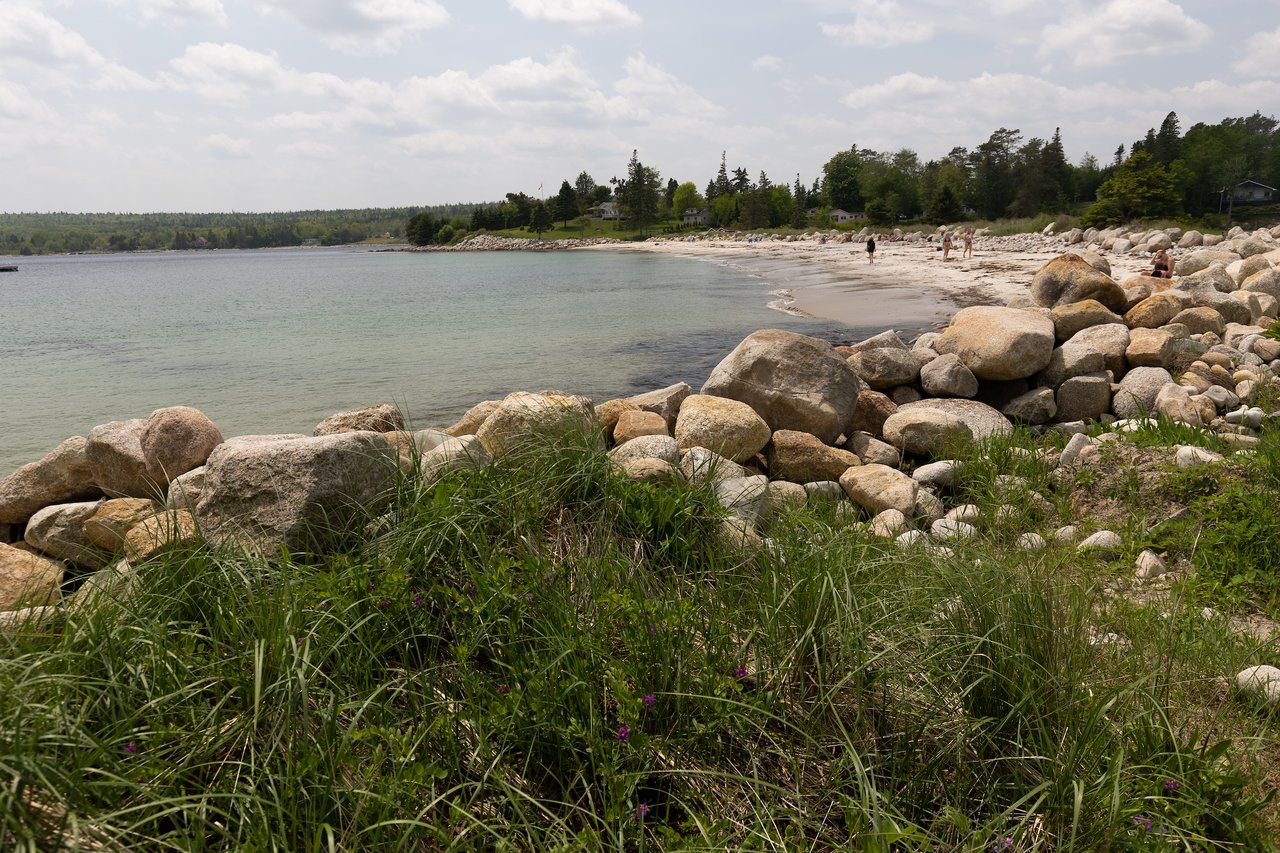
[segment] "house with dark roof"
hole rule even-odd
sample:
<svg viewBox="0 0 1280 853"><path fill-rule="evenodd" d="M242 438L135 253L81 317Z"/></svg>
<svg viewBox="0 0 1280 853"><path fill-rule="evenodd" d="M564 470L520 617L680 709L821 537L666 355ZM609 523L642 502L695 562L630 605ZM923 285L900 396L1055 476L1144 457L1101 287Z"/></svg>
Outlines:
<svg viewBox="0 0 1280 853"><path fill-rule="evenodd" d="M1276 188L1271 187L1254 180L1249 179L1238 183L1232 192L1232 198L1235 203L1267 203L1275 201L1277 192Z"/></svg>

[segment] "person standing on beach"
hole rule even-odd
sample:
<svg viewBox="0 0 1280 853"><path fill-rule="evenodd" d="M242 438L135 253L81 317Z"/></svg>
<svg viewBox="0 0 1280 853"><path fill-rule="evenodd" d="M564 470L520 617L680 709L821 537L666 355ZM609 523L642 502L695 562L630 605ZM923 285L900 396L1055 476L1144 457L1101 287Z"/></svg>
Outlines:
<svg viewBox="0 0 1280 853"><path fill-rule="evenodd" d="M945 262L949 260L949 253L952 247L952 240L949 232L944 232L941 244L942 250L942 260Z"/></svg>
<svg viewBox="0 0 1280 853"><path fill-rule="evenodd" d="M869 263L874 263L874 258L876 250L876 247L874 235L871 235L868 239L866 245L866 250Z"/></svg>
<svg viewBox="0 0 1280 853"><path fill-rule="evenodd" d="M963 247L962 258L971 258L973 251L973 241L974 233L971 229L963 233Z"/></svg>

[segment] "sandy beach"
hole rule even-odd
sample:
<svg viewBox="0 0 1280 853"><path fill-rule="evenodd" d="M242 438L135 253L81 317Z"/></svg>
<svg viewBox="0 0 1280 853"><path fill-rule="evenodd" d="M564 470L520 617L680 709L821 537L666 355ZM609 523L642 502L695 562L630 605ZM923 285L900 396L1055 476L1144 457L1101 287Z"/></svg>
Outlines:
<svg viewBox="0 0 1280 853"><path fill-rule="evenodd" d="M902 311L901 300L933 300L944 315L974 304L1004 304L1012 297L1026 291L1036 271L1054 257L1069 250L1060 238L1019 235L1008 237L980 237L974 240L974 257L962 259L959 240L945 264L935 244L921 241L878 242L875 264L868 263L864 243L766 240L752 243L731 239L699 240L695 242L664 240L594 247L598 250L651 252L690 257L737 267L777 285L771 292L777 297L769 306L793 314L830 320L852 326L892 322ZM1150 265L1146 258L1102 253L1112 265L1112 275L1120 282ZM868 305L867 292L883 293L885 298Z"/></svg>

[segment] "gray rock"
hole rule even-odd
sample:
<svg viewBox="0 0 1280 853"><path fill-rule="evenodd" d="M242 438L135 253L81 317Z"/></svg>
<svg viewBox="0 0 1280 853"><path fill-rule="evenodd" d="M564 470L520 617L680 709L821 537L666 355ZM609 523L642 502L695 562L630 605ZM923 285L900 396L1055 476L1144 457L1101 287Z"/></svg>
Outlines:
<svg viewBox="0 0 1280 853"><path fill-rule="evenodd" d="M45 554L90 568L101 568L111 560L110 553L96 546L89 537L84 526L102 504L98 501L49 506L40 510L29 519L25 532L25 543Z"/></svg>
<svg viewBox="0 0 1280 853"><path fill-rule="evenodd" d="M1050 319L1036 312L996 307L969 307L961 310L935 343L935 348L941 355L954 354L979 380L1010 380L1032 376L1047 365L1054 346L1054 326Z"/></svg>
<svg viewBox="0 0 1280 853"><path fill-rule="evenodd" d="M1135 367L1128 372L1121 381L1113 398L1112 407L1115 414L1122 418L1130 418L1143 417L1155 411L1155 402L1162 387L1174 381L1169 371L1161 367Z"/></svg>
<svg viewBox="0 0 1280 853"><path fill-rule="evenodd" d="M163 494L163 488L148 476L146 459L141 446L141 436L147 422L142 418L96 426L90 432L84 449L95 483L107 496L152 498Z"/></svg>
<svg viewBox="0 0 1280 853"><path fill-rule="evenodd" d="M1167 572L1167 566L1164 560L1152 550L1144 549L1138 557L1135 564L1137 578L1148 579L1161 576Z"/></svg>
<svg viewBox="0 0 1280 853"><path fill-rule="evenodd" d="M925 393L937 397L948 397L971 398L977 394L979 386L977 378L960 360L956 354L948 354L939 356L925 364L920 371L920 381Z"/></svg>
<svg viewBox="0 0 1280 853"><path fill-rule="evenodd" d="M846 447L860 457L865 464L878 464L890 467L897 467L901 461L901 456L899 451L891 445L864 433L856 433L848 439Z"/></svg>
<svg viewBox="0 0 1280 853"><path fill-rule="evenodd" d="M1070 437L1059 458L1059 467L1070 467L1076 464L1081 453L1085 448L1097 445L1097 441L1082 433L1076 433Z"/></svg>
<svg viewBox="0 0 1280 853"><path fill-rule="evenodd" d="M943 518L933 522L930 529L931 534L938 540L955 540L976 538L978 530L970 524L960 521Z"/></svg>
<svg viewBox="0 0 1280 853"><path fill-rule="evenodd" d="M814 481L803 485L809 501L842 501L847 497L839 483L834 481Z"/></svg>
<svg viewBox="0 0 1280 853"><path fill-rule="evenodd" d="M919 485L905 474L883 465L870 464L848 469L840 480L840 485L855 503L872 513L879 513L887 509L897 509L905 515L914 512Z"/></svg>
<svg viewBox="0 0 1280 853"><path fill-rule="evenodd" d="M907 528L908 520L907 516L899 510L893 509L887 509L876 515L871 521L871 531L874 536L891 539L897 536Z"/></svg>
<svg viewBox="0 0 1280 853"><path fill-rule="evenodd" d="M704 447L692 447L682 453L680 468L686 479L692 484L699 485L709 481L715 481L747 476L747 471L743 466Z"/></svg>
<svg viewBox="0 0 1280 853"><path fill-rule="evenodd" d="M0 525L23 523L41 507L100 497L102 493L93 480L93 474L85 453L87 441L84 437L73 437L65 440L38 461L24 465L0 482Z"/></svg>
<svg viewBox="0 0 1280 853"><path fill-rule="evenodd" d="M846 360L851 369L873 390L884 391L903 385L914 383L920 374L920 363L916 356L905 348L878 347L853 354Z"/></svg>
<svg viewBox="0 0 1280 853"><path fill-rule="evenodd" d="M946 509L942 502L930 490L922 488L917 493L914 511L914 516L931 523L942 518L946 515Z"/></svg>
<svg viewBox="0 0 1280 853"><path fill-rule="evenodd" d="M293 551L325 547L330 534L340 532L384 504L398 470L398 455L383 433L355 432L320 437L242 440L233 439L218 446L208 459L204 489L196 508L196 519L206 539L215 546L235 543L271 555L283 547Z"/></svg>
<svg viewBox="0 0 1280 853"><path fill-rule="evenodd" d="M917 412L926 410L944 413L963 422L977 441L996 435L1010 435L1013 430L1012 423L995 408L974 400L952 399L929 399L900 406L898 412Z"/></svg>
<svg viewBox="0 0 1280 853"><path fill-rule="evenodd" d="M1056 394L1053 388L1043 387L1031 390L1012 399L1002 408L1002 413L1011 419L1032 425L1044 424L1053 419L1057 412Z"/></svg>
<svg viewBox="0 0 1280 853"><path fill-rule="evenodd" d="M1054 349L1049 364L1036 378L1036 385L1057 389L1066 379L1096 373L1106 369L1106 359L1103 353L1092 346L1072 341Z"/></svg>
<svg viewBox="0 0 1280 853"><path fill-rule="evenodd" d="M919 466L912 473L912 478L921 485L926 487L943 488L950 487L953 483L956 475L962 467L962 463L952 460L943 460Z"/></svg>
<svg viewBox="0 0 1280 853"><path fill-rule="evenodd" d="M0 544L0 611L12 611L33 606L51 604L57 601L65 567L60 563L12 546Z"/></svg>
<svg viewBox="0 0 1280 853"><path fill-rule="evenodd" d="M1111 409L1111 382L1106 372L1086 375L1073 377L1063 382L1056 392L1057 418L1066 421L1097 419Z"/></svg>
<svg viewBox="0 0 1280 853"><path fill-rule="evenodd" d="M673 430L682 401L693 393L689 384L681 382L665 388L629 397L625 399L640 410L657 414L666 420L668 432Z"/></svg>
<svg viewBox="0 0 1280 853"><path fill-rule="evenodd" d="M767 423L770 432L785 429L809 432L826 443L834 443L852 419L863 383L829 343L818 339L780 330L762 330L750 335L714 369L702 389L703 394L735 399L751 406Z"/></svg>
<svg viewBox="0 0 1280 853"><path fill-rule="evenodd" d="M382 403L336 414L325 419L314 428L313 435L318 436L358 431L388 432L405 430L405 422L402 414L397 407L390 403Z"/></svg>
<svg viewBox="0 0 1280 853"><path fill-rule="evenodd" d="M1116 377L1122 376L1127 366L1125 354L1130 344L1130 330L1123 324L1105 324L1084 329L1072 337L1066 344L1081 344L1097 350L1103 354L1106 368Z"/></svg>
<svg viewBox="0 0 1280 853"><path fill-rule="evenodd" d="M1089 552L1096 553L1106 556L1111 556L1123 549L1123 541L1119 535L1112 531L1102 530L1087 537L1077 545L1077 551L1082 553Z"/></svg>
<svg viewBox="0 0 1280 853"><path fill-rule="evenodd" d="M489 464L491 458L476 435L449 438L440 444L421 454L418 463L418 469L422 485L427 486L434 484L449 473L464 470L476 470ZM678 451L673 458L678 462ZM674 439L666 439L673 444Z"/></svg>
<svg viewBox="0 0 1280 853"><path fill-rule="evenodd" d="M714 484L714 493L718 502L733 515L742 519L754 527L767 516L769 510L768 495L768 478L762 475L720 480Z"/></svg>
<svg viewBox="0 0 1280 853"><path fill-rule="evenodd" d="M1181 445L1175 445L1175 465L1179 468L1188 468L1196 466L1221 462L1224 457L1220 454L1197 446Z"/></svg>
<svg viewBox="0 0 1280 853"><path fill-rule="evenodd" d="M166 508L193 510L198 501L204 485L206 470L206 466L201 466L185 473L173 479L170 483L167 490L165 504Z"/></svg>
<svg viewBox="0 0 1280 853"><path fill-rule="evenodd" d="M906 452L918 455L936 455L950 449L956 449L973 441L973 433L963 420L948 413L929 409L910 410L902 408L884 422L884 434L887 442Z"/></svg>
<svg viewBox="0 0 1280 853"><path fill-rule="evenodd" d="M1015 546L1018 550L1033 552L1042 550L1047 547L1047 543L1043 537L1036 533L1032 532L1028 532L1020 535L1016 541Z"/></svg>
<svg viewBox="0 0 1280 853"><path fill-rule="evenodd" d="M665 435L646 435L634 438L608 452L608 456L616 464L621 466L636 459L645 458L658 458L678 467L680 463L680 448L676 439Z"/></svg>
<svg viewBox="0 0 1280 853"><path fill-rule="evenodd" d="M1280 704L1280 669L1269 665L1259 665L1246 668L1238 673L1236 677L1236 685L1242 692L1254 695L1271 704Z"/></svg>

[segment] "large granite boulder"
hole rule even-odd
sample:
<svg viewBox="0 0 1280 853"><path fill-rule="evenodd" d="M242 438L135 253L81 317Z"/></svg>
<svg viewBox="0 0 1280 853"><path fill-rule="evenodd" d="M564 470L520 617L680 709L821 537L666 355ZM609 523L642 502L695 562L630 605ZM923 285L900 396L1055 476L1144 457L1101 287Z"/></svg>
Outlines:
<svg viewBox="0 0 1280 853"><path fill-rule="evenodd" d="M503 400L487 400L477 404L464 413L458 421L443 431L454 436L472 435L476 434L485 421L501 407Z"/></svg>
<svg viewBox="0 0 1280 853"><path fill-rule="evenodd" d="M1191 305L1191 300L1188 295L1177 291L1164 291L1147 297L1124 314L1124 322L1131 328L1157 328L1170 322L1178 313Z"/></svg>
<svg viewBox="0 0 1280 853"><path fill-rule="evenodd" d="M827 446L811 434L792 430L781 430L774 433L767 449L768 470L771 476L778 479L801 484L818 481L837 481L849 467L861 465L862 461L857 455L847 450Z"/></svg>
<svg viewBox="0 0 1280 853"><path fill-rule="evenodd" d="M658 435L653 434L637 437L619 445L608 453L609 458L617 465L622 466L639 459L650 458L660 459L673 466L678 466L680 462L680 448L677 440L664 434Z"/></svg>
<svg viewBox="0 0 1280 853"><path fill-rule="evenodd" d="M1175 383L1168 383L1159 390L1154 405L1155 413L1176 421L1199 427L1208 425L1217 414L1213 403L1202 396L1192 394L1189 389Z"/></svg>
<svg viewBox="0 0 1280 853"><path fill-rule="evenodd" d="M1002 414L1014 420L1031 425L1045 424L1052 420L1057 413L1056 396L1054 388L1042 387L1030 390L1008 401L1001 410Z"/></svg>
<svg viewBox="0 0 1280 853"><path fill-rule="evenodd" d="M334 414L320 422L313 430L313 436L320 436L359 431L370 431L382 433L405 430L406 425L402 414L396 406L390 403L382 403L353 410Z"/></svg>
<svg viewBox="0 0 1280 853"><path fill-rule="evenodd" d="M1051 260L1037 272L1031 283L1031 295L1037 304L1049 308L1090 299L1095 300L1113 312L1122 313L1126 310L1126 300L1123 288L1108 275L1099 271L1078 255L1068 253Z"/></svg>
<svg viewBox="0 0 1280 853"><path fill-rule="evenodd" d="M898 406L893 399L883 393L867 389L859 391L857 406L851 420L844 430L846 436L860 431L877 436L881 435L882 426L885 419L897 410Z"/></svg>
<svg viewBox="0 0 1280 853"><path fill-rule="evenodd" d="M1176 366L1179 355L1178 337L1167 326L1155 329L1138 328L1131 331L1129 344L1126 349L1125 356L1131 369L1135 367L1155 367L1171 369Z"/></svg>
<svg viewBox="0 0 1280 853"><path fill-rule="evenodd" d="M1170 322L1185 325L1191 334L1197 334L1212 333L1220 337L1224 334L1226 326L1223 316L1213 308L1204 306L1185 309L1177 314Z"/></svg>
<svg viewBox="0 0 1280 853"><path fill-rule="evenodd" d="M476 433L485 449L493 458L499 458L515 450L542 442L554 442L572 434L587 435L594 426L594 407L588 398L552 392L540 393L514 392L506 397L498 408L485 420Z"/></svg>
<svg viewBox="0 0 1280 853"><path fill-rule="evenodd" d="M691 395L693 389L687 384L682 382L665 388L628 397L626 401L642 411L649 412L659 415L666 420L668 435L673 430L680 407L684 399Z"/></svg>
<svg viewBox="0 0 1280 853"><path fill-rule="evenodd" d="M155 410L147 420L139 436L139 442L146 465L147 476L161 495L173 478L203 465L214 448L223 441L223 436L215 424L202 412L192 407L176 406Z"/></svg>
<svg viewBox="0 0 1280 853"><path fill-rule="evenodd" d="M156 505L150 500L138 498L119 498L105 501L98 506L95 512L84 521L83 527L86 538L95 546L109 552L122 553L127 534L130 529L156 513Z"/></svg>
<svg viewBox="0 0 1280 853"><path fill-rule="evenodd" d="M826 341L786 331L766 329L754 333L741 342L712 372L702 389L702 394L734 399L749 405L765 420L770 431L788 429L809 432L828 444L837 440L852 419L863 383L840 355Z"/></svg>
<svg viewBox="0 0 1280 853"><path fill-rule="evenodd" d="M919 359L908 349L885 346L873 348L854 353L846 360L850 367L870 388L880 391L888 390L897 386L914 383L918 377L921 369Z"/></svg>
<svg viewBox="0 0 1280 853"><path fill-rule="evenodd" d="M1178 277L1183 277L1191 275L1207 268L1216 263L1225 266L1241 259L1237 253L1230 251L1207 249L1201 249L1177 260L1175 264L1175 272Z"/></svg>
<svg viewBox="0 0 1280 853"><path fill-rule="evenodd" d="M1106 366L1105 356L1098 350L1090 346L1076 342L1072 340L1053 350L1049 365L1036 377L1036 385L1056 388L1070 378L1104 370Z"/></svg>
<svg viewBox="0 0 1280 853"><path fill-rule="evenodd" d="M928 399L908 404L899 408L899 412L927 410L940 411L957 419L964 423L976 441L996 435L1008 435L1012 433L1013 426L1010 420L993 407L974 400L952 399Z"/></svg>
<svg viewBox="0 0 1280 853"><path fill-rule="evenodd" d="M60 563L12 546L0 544L0 612L12 611L28 607L52 604L58 600L65 567Z"/></svg>
<svg viewBox="0 0 1280 853"><path fill-rule="evenodd" d="M422 486L431 486L447 474L462 470L474 470L484 467L492 460L477 436L465 435L449 438L422 453L418 460L418 472Z"/></svg>
<svg viewBox="0 0 1280 853"><path fill-rule="evenodd" d="M920 383L926 394L937 397L948 397L971 398L978 394L979 384L977 379L955 354L940 355L923 366L920 371Z"/></svg>
<svg viewBox="0 0 1280 853"><path fill-rule="evenodd" d="M1174 382L1169 371L1161 367L1135 367L1128 372L1120 383L1112 402L1113 410L1116 415L1123 418L1145 417L1155 411L1155 401L1164 385Z"/></svg>
<svg viewBox="0 0 1280 853"><path fill-rule="evenodd" d="M612 436L615 443L621 445L641 436L669 436L669 429L667 420L661 415L654 412L637 409L622 412L615 423Z"/></svg>
<svg viewBox="0 0 1280 853"><path fill-rule="evenodd" d="M941 355L954 354L980 380L1012 380L1032 376L1048 364L1055 342L1054 324L1048 317L1034 311L996 307L968 307L958 312L947 329L938 338L934 347Z"/></svg>
<svg viewBox="0 0 1280 853"><path fill-rule="evenodd" d="M940 410L907 406L901 409L884 422L884 440L905 452L923 456L938 456L973 441L973 433L964 421L953 415Z"/></svg>
<svg viewBox="0 0 1280 853"><path fill-rule="evenodd" d="M1268 269L1258 272L1245 279L1240 289L1247 292L1264 293L1276 299L1280 299L1280 269Z"/></svg>
<svg viewBox="0 0 1280 853"><path fill-rule="evenodd" d="M1056 393L1056 418L1064 422L1097 419L1110 410L1112 400L1110 379L1106 373L1098 372L1069 378L1058 387Z"/></svg>
<svg viewBox="0 0 1280 853"><path fill-rule="evenodd" d="M85 451L95 484L110 497L131 497L150 498L164 493L149 475L147 461L141 445L141 436L147 425L147 419L132 419L127 421L113 422L93 427L88 436Z"/></svg>
<svg viewBox="0 0 1280 853"><path fill-rule="evenodd" d="M255 437L251 440L231 439L214 450L207 463L205 484L196 511L196 520L206 539L214 545L236 544L271 554L282 548L301 550L323 547L329 535L343 530L383 504L398 472L398 455L384 435L372 432L352 432L318 437Z"/></svg>
<svg viewBox="0 0 1280 853"><path fill-rule="evenodd" d="M125 541L125 551L129 556L131 562L136 564L179 547L196 543L199 538L199 532L192 513L186 510L173 510L155 514L134 526L128 531Z"/></svg>
<svg viewBox="0 0 1280 853"><path fill-rule="evenodd" d="M753 407L742 401L725 397L701 394L688 396L683 402L675 425L675 438L682 451L695 447L707 448L736 462L744 462L753 458L768 442L772 433L767 423Z"/></svg>
<svg viewBox="0 0 1280 853"><path fill-rule="evenodd" d="M87 438L77 436L67 439L39 460L21 467L0 482L0 524L21 524L42 507L100 497L102 493L94 481L92 469L85 453Z"/></svg>
<svg viewBox="0 0 1280 853"><path fill-rule="evenodd" d="M110 553L96 546L86 533L85 524L101 506L100 501L55 505L43 508L28 520L24 534L26 544L45 554L89 568L101 568L110 560Z"/></svg>
<svg viewBox="0 0 1280 853"><path fill-rule="evenodd" d="M876 464L848 468L838 481L849 498L873 515L893 508L908 517L914 515L919 486L911 477L893 468Z"/></svg>
<svg viewBox="0 0 1280 853"><path fill-rule="evenodd" d="M1220 291L1211 281L1193 276L1178 281L1171 286L1170 290L1188 294L1192 299L1193 307L1209 307L1219 312L1225 321L1246 324L1252 319L1248 306L1224 292Z"/></svg>
<svg viewBox="0 0 1280 853"><path fill-rule="evenodd" d="M1070 339L1066 344L1081 344L1103 353L1106 369L1118 377L1126 370L1125 352L1130 342L1130 329L1122 323L1116 323L1090 327L1083 330Z"/></svg>
<svg viewBox="0 0 1280 853"><path fill-rule="evenodd" d="M1052 316L1056 337L1059 342L1066 341L1083 329L1099 325L1123 322L1122 317L1109 309L1101 303L1092 299L1069 303L1061 303L1052 309Z"/></svg>

